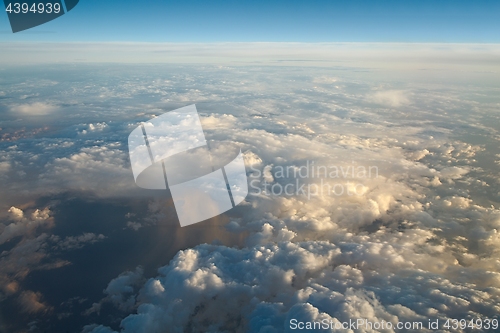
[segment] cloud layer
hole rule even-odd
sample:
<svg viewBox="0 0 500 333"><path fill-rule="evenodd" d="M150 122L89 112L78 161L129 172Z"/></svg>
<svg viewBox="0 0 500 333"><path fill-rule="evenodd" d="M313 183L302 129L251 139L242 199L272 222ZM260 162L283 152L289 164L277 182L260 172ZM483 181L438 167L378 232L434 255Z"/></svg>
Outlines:
<svg viewBox="0 0 500 333"><path fill-rule="evenodd" d="M150 208L128 207L121 226L139 232L171 219L174 211L162 201L136 189L129 165L126 138L140 122L186 104L197 103L206 135L213 149L224 156L223 142L243 149L249 180L256 186L245 202L220 219L228 219L226 229L245 238L237 248L208 243L182 250L155 274L140 267L118 274L97 290L104 290L101 299L93 299L85 314L89 324L83 332L287 332L291 319L341 321L360 318L390 322L456 318L493 318L500 311L499 240L500 217L498 163L498 127L496 90L486 84L494 79L486 73L473 75L485 79L480 87L468 81L448 82L459 76L454 70L443 82L433 78L436 72L409 71L402 74L367 66L365 73L350 68L252 67L215 66L211 67L89 67L73 73L72 84L36 81L40 87L57 85L44 93L65 111L75 111L57 122L47 117L47 125L53 136L16 137L1 143L0 176L3 182L1 244L14 244L2 254L2 288L4 297L16 297L26 313L49 313L53 308L39 292L19 289L20 273L48 267L40 259L52 258L50 267L67 264L51 256L54 252L78 249L87 244L110 241L112 236L103 232L79 233L65 237L54 235L50 209L20 204L58 195L91 198L150 198ZM339 176L297 176L293 171L312 171L313 167L339 168ZM271 190L291 185L308 189L306 193L273 194ZM364 177L349 172L360 167L376 167L376 176ZM343 187L343 194L309 191L327 185ZM34 93L14 85L4 94L18 97ZM120 315L107 316L103 308L115 307ZM272 193L258 192L266 181ZM191 230L182 231L167 240L191 234ZM83 80L89 72L97 78L90 83ZM207 223L207 233L218 233L218 229ZM428 65L446 69L439 60ZM288 175L279 174L279 170L291 170ZM380 83L383 72L390 78ZM50 95L52 90L61 92L58 96ZM22 266L20 258L29 258Z"/></svg>

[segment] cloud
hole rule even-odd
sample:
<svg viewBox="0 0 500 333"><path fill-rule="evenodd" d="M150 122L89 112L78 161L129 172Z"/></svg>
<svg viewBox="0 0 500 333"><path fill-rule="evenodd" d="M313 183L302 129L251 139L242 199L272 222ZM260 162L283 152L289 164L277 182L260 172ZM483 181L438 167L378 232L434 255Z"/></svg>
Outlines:
<svg viewBox="0 0 500 333"><path fill-rule="evenodd" d="M470 171L466 168L453 166L454 167L450 167L444 168L439 172L440 176L446 179L450 179L450 180L462 178L462 176L468 173Z"/></svg>
<svg viewBox="0 0 500 333"><path fill-rule="evenodd" d="M131 312L121 321L120 332L206 331L257 332L287 332L290 319L341 321L364 319L374 322L422 321L473 316L484 318L492 316L498 311L499 295L490 288L500 288L497 258L497 209L484 207L465 195L459 181L466 182L475 162L471 159L482 150L461 142L449 142L446 129L433 128L441 137L425 136L428 128L401 124L388 130L385 123L342 120L332 114L325 113L318 119L280 116L275 126L269 126L269 117L262 122L244 117L222 133L207 131L209 138L237 142L245 152L250 180L283 186L300 181L306 186L320 186L325 180L352 190L353 184L359 184L357 195L322 193L311 195L260 194L248 196L245 203L236 209L228 229L247 232L246 246L240 249L206 244L180 251L170 264L160 268L158 275L147 280L138 291L119 299ZM376 167L373 177L362 177L352 172L361 166ZM318 166L341 170L334 176L317 176ZM112 330L97 325L93 330ZM300 170L309 176L294 174Z"/></svg>
<svg viewBox="0 0 500 333"><path fill-rule="evenodd" d="M368 100L374 103L390 107L398 107L411 104L411 102L407 92L399 90L388 90L386 91L378 91L368 96Z"/></svg>
<svg viewBox="0 0 500 333"><path fill-rule="evenodd" d="M128 157L128 153L120 149L121 144L117 143L111 143L103 145L83 148L78 152L72 154L66 157L57 158L45 165L44 172L39 177L41 186L45 193L50 192L76 191L93 193L99 196L113 196L128 195L137 191L130 169ZM109 186L110 182L114 185Z"/></svg>
<svg viewBox="0 0 500 333"><path fill-rule="evenodd" d="M34 116L40 116L52 114L58 110L57 106L53 104L42 102L36 102L28 104L22 104L11 107L11 112L15 113L19 113L23 115Z"/></svg>
<svg viewBox="0 0 500 333"><path fill-rule="evenodd" d="M124 272L108 283L101 300L96 299L86 318L104 324L86 326L84 332L113 332L107 325L124 332L205 331L226 331L283 332L290 318L341 321L360 318L372 320L400 321L493 316L499 312L499 203L493 193L498 193L497 171L485 161L486 147L497 146L498 131L487 125L498 105L469 99L486 93L483 88L456 84L429 88L428 83L386 83L382 88L372 85L369 74L342 71L338 68L304 68L300 66L249 68L225 66L209 68L171 68L164 72L142 66L120 71L121 79L133 74L137 81L117 80L115 86L105 89L82 82L72 84L71 105L79 110L54 137L35 137L5 148L2 161L10 164L1 202L10 202L15 195L34 199L70 191L71 197L116 198L139 196L131 174L125 137L142 120L186 104L203 101L202 118L207 140L235 145L244 152L249 180L260 186L265 182L277 189L298 182L307 188L320 189L325 181L343 188L341 195L324 192L282 194L253 194L219 221L230 221L225 228L246 238L235 247L202 244L205 239L189 229L162 229L168 242L184 238L200 245L184 249L155 275L136 270ZM98 233L56 238L45 229L46 223L32 221L30 209L12 210L4 243L21 240L18 246L1 258L7 278L1 283L4 297L18 297L22 292L22 278L32 270L67 264L51 259L58 251L69 250L101 240ZM118 214L124 225L141 233L176 215L164 200L151 199L149 207L136 208L135 202ZM119 328L98 311L114 306L123 319ZM287 54L291 46L258 50L269 55L268 62ZM355 64L370 68L374 56L388 63L386 50L371 50L372 60ZM337 168L339 176L312 176L317 167ZM351 172L360 167L377 167L372 177L363 177ZM207 222L199 225L204 234L221 234L221 229ZM402 46L393 46L391 57L411 53ZM199 52L220 60L215 49L207 46ZM239 46L232 56L248 55L249 46ZM223 145L211 144L216 153L229 156ZM484 60L495 54L497 46L488 46ZM308 177L294 176L294 171L309 169ZM152 49L175 50L177 46L156 46ZM467 142L469 134L480 142L473 145ZM444 69L449 65L438 62L429 64ZM439 51L418 49L423 53L436 55ZM71 102L62 95L58 106ZM331 57L333 48L317 57ZM288 168L292 172L284 177L279 170ZM483 66L479 60L466 69ZM309 55L320 49L304 50ZM134 46L116 45L117 49Z"/></svg>
<svg viewBox="0 0 500 333"><path fill-rule="evenodd" d="M0 258L0 301L12 297L19 306L21 312L32 314L39 313L45 313L52 310L51 306L42 301L43 297L41 293L29 290L22 286L22 282L33 270L44 270L53 269L67 265L66 261L51 258L47 251L49 238L48 234L41 232L50 230L54 225L54 221L48 208L32 210L31 214L16 207L11 207L8 211L8 216L0 224L0 244L15 241L8 245L7 249L2 252Z"/></svg>
<svg viewBox="0 0 500 333"><path fill-rule="evenodd" d="M32 233L39 227L51 228L53 225L53 219L49 216L50 212L48 208L41 210L35 210L31 215L26 217L21 209L12 206L8 211L12 222L7 224L0 224L0 244L2 244L17 236L24 236Z"/></svg>
<svg viewBox="0 0 500 333"><path fill-rule="evenodd" d="M3 161L5 162L0 162L0 174L5 173L7 173L11 168L11 166L9 162L7 161Z"/></svg>
<svg viewBox="0 0 500 333"><path fill-rule="evenodd" d="M0 256L0 302L11 297L18 304L21 312L32 314L44 314L52 311L53 307L43 300L43 295L39 292L24 288L23 282L33 271L58 269L71 263L67 261L59 259L54 250L64 251L81 248L87 244L92 244L105 238L104 236L87 233L77 237L67 237L61 240L59 236L49 234L56 224L49 208L39 209L22 209L12 206L7 212L7 216L0 219L0 244L7 244Z"/></svg>
<svg viewBox="0 0 500 333"><path fill-rule="evenodd" d="M62 240L57 236L54 235L50 237L52 241L57 242L57 247L62 250L68 250L79 249L83 248L86 244L93 244L104 240L107 238L103 234L85 233L79 236L72 236L66 237Z"/></svg>
<svg viewBox="0 0 500 333"><path fill-rule="evenodd" d="M374 322L389 321L395 325L399 321L455 318L455 315L493 315L498 309L496 302L483 289L448 280L440 281L436 273L428 273L429 256L414 253L409 239L406 247L375 243L343 243L338 246L325 242L280 243L241 250L207 245L180 252L169 265L159 269L160 275L147 281L139 292L137 313L129 315L121 322L122 332L162 332L167 328L172 331L185 331L189 328L198 331L216 330L220 331L245 332L249 327L256 332L271 328L281 333L289 324L290 319L324 319L342 321L364 319ZM435 313L428 310L437 304L442 304ZM433 265L438 269L442 261Z"/></svg>
<svg viewBox="0 0 500 333"><path fill-rule="evenodd" d="M4 130L0 137L0 142L8 142L17 141L17 140L29 138L46 131L50 128L46 126L44 127L29 129L23 128L19 129L16 129Z"/></svg>
<svg viewBox="0 0 500 333"><path fill-rule="evenodd" d="M96 333L117 333L111 329L111 328L100 325L93 324L91 325L87 325L83 328L82 333L91 333L89 332Z"/></svg>
<svg viewBox="0 0 500 333"><path fill-rule="evenodd" d="M22 312L33 313L46 312L51 310L51 307L41 301L42 297L41 293L36 293L32 291L25 291L21 293L18 299L19 304Z"/></svg>
<svg viewBox="0 0 500 333"><path fill-rule="evenodd" d="M123 273L119 276L111 281L109 283L104 292L107 296L97 303L95 303L84 313L88 315L95 312L99 313L103 303L109 302L113 304L121 310L129 312L135 308L136 301L135 294L137 292L138 288L144 281L143 272L143 268L139 266L133 272L129 271Z"/></svg>
<svg viewBox="0 0 500 333"><path fill-rule="evenodd" d="M41 43L17 42L6 44L2 58L4 64L21 64L74 63L76 59L81 59L81 55L86 54L83 63L168 64L201 64L225 68L237 65L255 65L256 58L262 64L303 68L320 67L324 70L314 73L316 77L326 76L324 69L337 68L341 63L346 69L372 68L404 72L402 81L408 81L407 73L400 69L425 70L437 69L442 70L455 70L460 69L470 71L495 72L500 51L497 44L451 44L383 43L222 43L138 43L124 42L102 43ZM252 78L246 76L246 80L252 82ZM175 83L175 78L168 78ZM36 60L31 56L37 54ZM47 80L47 84L54 83Z"/></svg>
<svg viewBox="0 0 500 333"><path fill-rule="evenodd" d="M234 124L237 120L237 118L232 115L222 114L224 115L217 115L213 114L207 117L201 117L201 123L204 130L218 130L226 128L226 129L234 127Z"/></svg>
<svg viewBox="0 0 500 333"><path fill-rule="evenodd" d="M105 123L107 122L103 122L101 123L97 123L93 124L93 123L88 124L87 128L83 130L80 132L78 133L84 135L90 132L101 132L107 128L110 127Z"/></svg>

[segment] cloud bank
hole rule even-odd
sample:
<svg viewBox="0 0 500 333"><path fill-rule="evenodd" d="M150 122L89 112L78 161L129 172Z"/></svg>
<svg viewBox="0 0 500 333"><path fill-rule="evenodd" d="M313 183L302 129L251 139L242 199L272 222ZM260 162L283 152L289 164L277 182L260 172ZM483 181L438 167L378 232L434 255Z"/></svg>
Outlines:
<svg viewBox="0 0 500 333"><path fill-rule="evenodd" d="M46 122L54 136L14 137L2 143L1 176L4 185L1 201L10 215L2 218L1 244L15 244L2 255L3 297L18 297L27 313L49 313L52 305L35 291L20 290L18 273L68 264L54 259L48 267L42 261L58 251L77 249L86 244L111 241L111 235L99 232L74 234L66 237L51 235L50 209L30 207L10 204L13 200L35 201L43 196L113 198L154 196L136 192L127 156L126 135L142 121L186 104L198 103L206 136L214 150L224 155L221 142L235 145L243 150L252 193L239 207L220 218L229 221L224 229L244 236L239 248L206 243L182 250L156 273L131 267L97 289L105 291L85 312L88 324L83 332L288 332L290 319L341 321L360 318L390 322L456 318L497 318L500 300L498 229L500 225L498 163L498 142L496 85L490 74L454 71L442 82L424 68L395 75L380 83L381 69L358 62L356 70L351 67L251 66L121 67L89 66L76 73L70 85L54 83L58 88L45 92L63 109L78 110L56 123ZM165 200L150 198L150 208L128 207L120 216L124 227L139 233L169 219L173 215ZM343 186L343 195L317 191L287 195L271 191L291 185L318 190L326 183ZM340 170L339 176L296 176L293 171L311 169L335 166ZM347 172L359 167L377 167L376 177L363 177ZM446 52L428 66L446 71ZM12 87L4 93L9 96L28 95L32 92ZM474 85L474 80L450 82L468 74L481 80L481 85ZM120 315L106 317L105 307L114 307ZM99 86L81 79L90 73L95 76ZM478 60L489 59L496 46L491 46ZM473 71L484 65L480 60L466 70ZM459 53L465 62L475 53ZM183 231L167 239L189 235L191 231ZM271 193L259 192L266 181ZM206 233L220 232L209 224ZM49 95L60 88L63 93L56 96ZM283 169L292 171L287 176L278 172ZM22 258L28 258L28 263L19 266Z"/></svg>

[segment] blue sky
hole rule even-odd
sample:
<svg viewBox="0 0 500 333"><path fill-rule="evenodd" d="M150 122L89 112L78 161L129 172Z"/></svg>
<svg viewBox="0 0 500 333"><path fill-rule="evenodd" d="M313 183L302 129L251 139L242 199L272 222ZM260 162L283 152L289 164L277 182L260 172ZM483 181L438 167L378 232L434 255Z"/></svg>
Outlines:
<svg viewBox="0 0 500 333"><path fill-rule="evenodd" d="M218 42L222 41L241 42L257 41L310 42L437 42L500 43L500 1L447 1L407 1L401 0L363 1L359 0L345 1L264 1L260 0L248 1L225 0L203 1L194 0L174 1L145 0L141 1L123 0L119 1L81 0L79 5L66 15L44 25L16 34L11 33L6 13L0 13L0 41L131 41L154 42Z"/></svg>

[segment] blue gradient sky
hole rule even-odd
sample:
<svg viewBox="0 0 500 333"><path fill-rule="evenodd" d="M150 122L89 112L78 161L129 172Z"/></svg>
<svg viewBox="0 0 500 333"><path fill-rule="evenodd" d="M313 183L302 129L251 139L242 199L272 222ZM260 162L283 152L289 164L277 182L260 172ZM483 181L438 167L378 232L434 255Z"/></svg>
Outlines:
<svg viewBox="0 0 500 333"><path fill-rule="evenodd" d="M119 1L81 0L79 5L67 15L41 26L15 34L11 32L6 13L0 13L0 41L132 41L155 42L216 42L225 41L240 42L257 41L340 42L451 42L500 43L500 0L469 1L450 0L434 1L407 1L401 0L363 1L359 0L345 1L264 1L260 0L246 1L225 0L201 1L196 0L176 1L145 0L139 1L123 0Z"/></svg>

